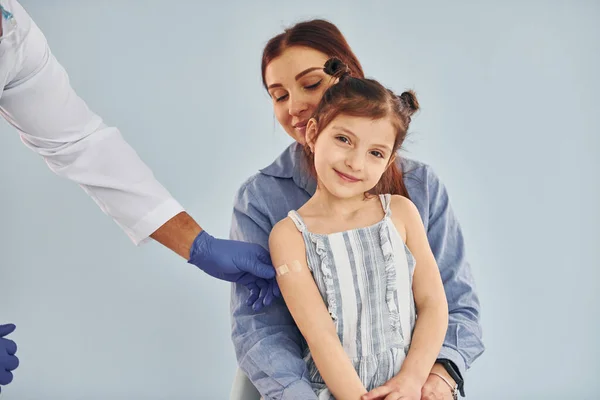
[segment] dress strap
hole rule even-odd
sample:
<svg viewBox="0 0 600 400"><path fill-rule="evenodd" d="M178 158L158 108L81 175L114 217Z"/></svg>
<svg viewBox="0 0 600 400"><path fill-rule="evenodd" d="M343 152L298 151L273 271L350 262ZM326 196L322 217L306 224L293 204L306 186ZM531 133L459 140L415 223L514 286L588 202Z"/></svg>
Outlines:
<svg viewBox="0 0 600 400"><path fill-rule="evenodd" d="M297 229L302 233L304 233L306 229L306 226L300 215L299 215L297 211L293 210L292 210L288 212L288 216L294 223Z"/></svg>
<svg viewBox="0 0 600 400"><path fill-rule="evenodd" d="M387 217L391 217L391 194L381 194L379 195L386 218Z"/></svg>

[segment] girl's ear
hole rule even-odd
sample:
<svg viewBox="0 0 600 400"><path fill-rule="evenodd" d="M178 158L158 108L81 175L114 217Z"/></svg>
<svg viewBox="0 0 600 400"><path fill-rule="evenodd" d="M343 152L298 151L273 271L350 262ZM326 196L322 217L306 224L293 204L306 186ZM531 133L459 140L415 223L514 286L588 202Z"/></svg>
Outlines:
<svg viewBox="0 0 600 400"><path fill-rule="evenodd" d="M305 134L305 137L306 143L310 149L310 151L314 153L314 149L318 131L318 125L317 121L313 118L311 118L307 123Z"/></svg>

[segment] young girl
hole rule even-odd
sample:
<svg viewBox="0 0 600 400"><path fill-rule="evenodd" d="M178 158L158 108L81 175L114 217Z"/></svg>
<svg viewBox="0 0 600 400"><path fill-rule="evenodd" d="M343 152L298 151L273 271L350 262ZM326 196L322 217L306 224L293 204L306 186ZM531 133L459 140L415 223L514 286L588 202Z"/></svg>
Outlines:
<svg viewBox="0 0 600 400"><path fill-rule="evenodd" d="M440 274L417 209L408 198L397 195L402 190L394 157L406 135L411 116L419 107L413 92L405 92L397 96L376 81L351 77L348 67L336 59L330 59L323 70L340 81L327 90L306 128L306 146L308 160L318 181L318 188L309 201L274 226L269 239L269 246L279 286L288 307L308 346L305 356L313 388L319 399L388 399L420 400L422 388L440 351L448 323L448 309Z"/></svg>

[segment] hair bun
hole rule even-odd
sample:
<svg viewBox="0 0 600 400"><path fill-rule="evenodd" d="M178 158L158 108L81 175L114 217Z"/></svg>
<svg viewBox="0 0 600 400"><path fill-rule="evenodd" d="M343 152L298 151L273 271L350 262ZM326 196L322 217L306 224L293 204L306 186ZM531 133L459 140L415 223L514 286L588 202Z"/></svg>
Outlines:
<svg viewBox="0 0 600 400"><path fill-rule="evenodd" d="M417 111L418 111L420 106L415 93L411 90L404 92L399 96L399 98L406 113L409 117Z"/></svg>
<svg viewBox="0 0 600 400"><path fill-rule="evenodd" d="M350 70L348 66L342 61L335 57L331 57L333 58L328 59L324 66L324 72L334 77L341 79L346 76L350 76Z"/></svg>

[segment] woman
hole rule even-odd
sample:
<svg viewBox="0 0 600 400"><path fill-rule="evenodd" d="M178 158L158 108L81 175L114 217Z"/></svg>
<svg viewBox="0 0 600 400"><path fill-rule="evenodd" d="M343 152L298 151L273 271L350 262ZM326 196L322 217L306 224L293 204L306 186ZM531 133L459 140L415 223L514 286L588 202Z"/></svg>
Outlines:
<svg viewBox="0 0 600 400"><path fill-rule="evenodd" d="M235 201L231 238L259 244L267 249L270 231L276 223L285 218L290 210L299 208L315 193L316 183L303 159L306 125L326 89L333 83L322 69L329 57L338 57L348 66L355 76L364 77L361 65L337 27L327 21L314 20L300 23L271 39L264 49L262 61L263 84L272 99L275 115L286 132L297 142L288 147L272 164L247 180L238 191ZM464 242L460 228L451 208L446 190L429 166L406 158L399 158L398 163L403 175L397 178L403 182L410 197L417 207L427 231L427 236L441 273L449 307L449 324L443 347L422 391L423 399L452 399L458 389L463 394L463 377L466 370L484 350L479 322L479 303L469 265L465 258ZM257 313L247 306L248 289L241 285L234 285L232 295L233 332L232 336L240 368L264 397L271 399L317 399L311 387L306 364L303 358L307 347L284 302L279 298L272 305ZM239 386L248 386L247 382L239 382ZM238 374L238 379L244 379L243 375Z"/></svg>

